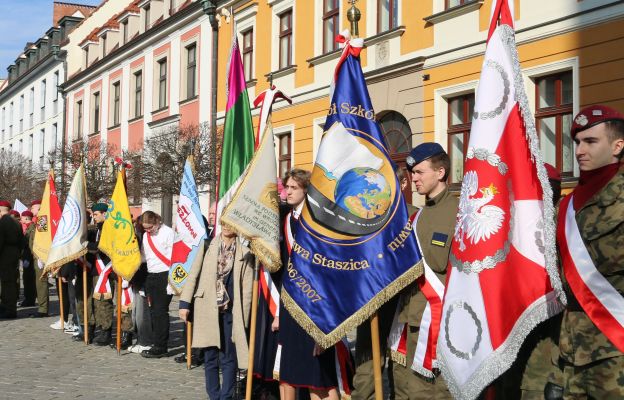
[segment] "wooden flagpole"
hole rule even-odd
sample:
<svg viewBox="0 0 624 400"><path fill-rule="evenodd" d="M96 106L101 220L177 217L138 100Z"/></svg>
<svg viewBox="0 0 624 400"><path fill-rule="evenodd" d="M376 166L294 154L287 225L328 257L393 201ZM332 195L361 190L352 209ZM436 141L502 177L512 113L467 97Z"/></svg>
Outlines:
<svg viewBox="0 0 624 400"><path fill-rule="evenodd" d="M186 328L187 332L186 339L187 343L186 350L186 358L187 370L191 370L192 356L192 350L191 346L192 342L192 322L188 321L186 323Z"/></svg>
<svg viewBox="0 0 624 400"><path fill-rule="evenodd" d="M116 348L119 356L121 352L121 312L122 294L123 290L122 285L122 277L118 275L117 278L117 324L116 335L117 333L116 342Z"/></svg>
<svg viewBox="0 0 624 400"><path fill-rule="evenodd" d="M84 325L83 330L83 335L85 344L89 344L88 319L88 306L87 275L87 268L86 263L83 263L83 272L82 276L83 280L83 321Z"/></svg>
<svg viewBox="0 0 624 400"><path fill-rule="evenodd" d="M376 311L372 316L370 320L371 328L371 344L373 359L374 380L375 390L375 400L383 400L383 387L382 383L381 360L380 348L379 333L378 314Z"/></svg>
<svg viewBox="0 0 624 400"><path fill-rule="evenodd" d="M259 262L257 258L256 259L254 271L254 277L252 289L252 306L251 313L250 336L249 350L248 363L245 400L251 400L252 390L255 346L255 342L257 323L258 293L259 284L258 286L259 274Z"/></svg>
<svg viewBox="0 0 624 400"><path fill-rule="evenodd" d="M60 310L60 314L61 330L64 330L64 316L63 297L62 282L62 278L59 276L57 279L57 283L59 299Z"/></svg>

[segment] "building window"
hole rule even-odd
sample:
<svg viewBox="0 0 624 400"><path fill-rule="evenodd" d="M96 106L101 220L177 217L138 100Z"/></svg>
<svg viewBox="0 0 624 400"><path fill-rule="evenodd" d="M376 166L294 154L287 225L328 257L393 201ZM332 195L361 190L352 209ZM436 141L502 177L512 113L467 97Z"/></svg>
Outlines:
<svg viewBox="0 0 624 400"><path fill-rule="evenodd" d="M13 133L13 122L14 108L14 104L12 101L9 106L9 113L8 117L9 125L9 137L12 137Z"/></svg>
<svg viewBox="0 0 624 400"><path fill-rule="evenodd" d="M339 0L324 0L323 13L323 52L326 53L336 50L338 47L338 43L336 43L335 39L339 32Z"/></svg>
<svg viewBox="0 0 624 400"><path fill-rule="evenodd" d="M186 48L187 52L187 58L186 81L186 98L188 99L192 98L196 96L196 44L192 44Z"/></svg>
<svg viewBox="0 0 624 400"><path fill-rule="evenodd" d="M245 79L249 80L252 79L253 53L254 50L253 45L253 29L250 29L242 33L243 43L242 54Z"/></svg>
<svg viewBox="0 0 624 400"><path fill-rule="evenodd" d="M41 108L41 116L40 120L43 122L45 119L46 96L46 93L47 83L45 79L41 82L40 98Z"/></svg>
<svg viewBox="0 0 624 400"><path fill-rule="evenodd" d="M33 133L31 133L28 138L27 149L27 157L32 163L33 155L33 145L34 147Z"/></svg>
<svg viewBox="0 0 624 400"><path fill-rule="evenodd" d="M107 53L107 35L105 34L101 36L102 54L102 59Z"/></svg>
<svg viewBox="0 0 624 400"><path fill-rule="evenodd" d="M143 8L144 12L144 31L147 31L150 27L150 19L151 9L149 5Z"/></svg>
<svg viewBox="0 0 624 400"><path fill-rule="evenodd" d="M451 164L451 170L449 176L450 184L458 184L462 182L464 171L464 162L467 149L472 117L474 111L475 93L470 93L464 95L448 99L448 142L449 156Z"/></svg>
<svg viewBox="0 0 624 400"><path fill-rule="evenodd" d="M129 30L128 32L129 24L127 19L121 24L122 26L123 44L125 44L128 42L129 36Z"/></svg>
<svg viewBox="0 0 624 400"><path fill-rule="evenodd" d="M166 58L158 62L159 79L158 94L158 103L159 109L165 108L167 105L167 60Z"/></svg>
<svg viewBox="0 0 624 400"><path fill-rule="evenodd" d="M82 100L78 100L76 104L76 130L75 128L76 135L76 139L80 138L82 136L83 114L83 104Z"/></svg>
<svg viewBox="0 0 624 400"><path fill-rule="evenodd" d="M288 67L292 64L292 10L288 10L279 16L280 23L279 42L279 67L280 69Z"/></svg>
<svg viewBox="0 0 624 400"><path fill-rule="evenodd" d="M398 0L378 0L377 11L378 18L377 21L377 32L380 33L394 29L398 26Z"/></svg>
<svg viewBox="0 0 624 400"><path fill-rule="evenodd" d="M142 116L142 71L138 71L134 73L134 114L134 118Z"/></svg>
<svg viewBox="0 0 624 400"><path fill-rule="evenodd" d="M55 122L52 126L52 132L51 136L52 140L51 144L54 150L55 147L56 148L58 141L58 128L56 123Z"/></svg>
<svg viewBox="0 0 624 400"><path fill-rule="evenodd" d="M55 71L53 77L53 83L54 87L53 87L55 95L54 97L54 101L56 101L58 100L59 92L59 71Z"/></svg>
<svg viewBox="0 0 624 400"><path fill-rule="evenodd" d="M93 95L92 99L93 107L93 111L92 116L93 114L92 129L92 133L95 133L99 132L100 128L99 124L100 120L100 93L96 91Z"/></svg>
<svg viewBox="0 0 624 400"><path fill-rule="evenodd" d="M41 129L40 132L40 139L39 143L40 147L39 154L39 168L43 168L44 161L45 155L45 129Z"/></svg>
<svg viewBox="0 0 624 400"><path fill-rule="evenodd" d="M24 97L23 93L20 97L19 106L19 132L22 132L23 130L24 107Z"/></svg>
<svg viewBox="0 0 624 400"><path fill-rule="evenodd" d="M462 5L475 1L476 0L445 0L445 9L448 9Z"/></svg>
<svg viewBox="0 0 624 400"><path fill-rule="evenodd" d="M112 88L113 86L113 125L115 126L119 125L120 121L120 81L113 83Z"/></svg>
<svg viewBox="0 0 624 400"><path fill-rule="evenodd" d="M278 173L280 177L284 177L291 168L292 155L291 148L291 132L286 132L288 133L281 134L277 137L278 141L279 156L278 158L279 168Z"/></svg>
<svg viewBox="0 0 624 400"><path fill-rule="evenodd" d="M30 128L33 126L34 122L34 104L35 90L34 86L30 88L29 105L29 122L28 127Z"/></svg>
<svg viewBox="0 0 624 400"><path fill-rule="evenodd" d="M540 77L536 79L536 126L540 139L540 145L544 161L553 165L561 172L562 176L572 176L574 165L574 152L573 141L569 133L572 122L573 102L572 71L567 71Z"/></svg>

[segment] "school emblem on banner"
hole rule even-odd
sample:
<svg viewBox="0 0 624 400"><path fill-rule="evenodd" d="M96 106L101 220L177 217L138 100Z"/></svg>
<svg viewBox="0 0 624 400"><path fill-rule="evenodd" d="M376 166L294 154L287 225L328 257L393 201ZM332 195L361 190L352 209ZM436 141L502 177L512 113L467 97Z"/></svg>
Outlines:
<svg viewBox="0 0 624 400"><path fill-rule="evenodd" d="M423 273L422 261L394 168L372 106L358 57L362 44L361 40L347 41L335 75L335 88L325 125L326 129L319 148L307 195L307 199L295 230L290 262L283 280L282 298L286 307L297 321L322 347L327 348L339 341L346 333L364 321L385 302Z"/></svg>

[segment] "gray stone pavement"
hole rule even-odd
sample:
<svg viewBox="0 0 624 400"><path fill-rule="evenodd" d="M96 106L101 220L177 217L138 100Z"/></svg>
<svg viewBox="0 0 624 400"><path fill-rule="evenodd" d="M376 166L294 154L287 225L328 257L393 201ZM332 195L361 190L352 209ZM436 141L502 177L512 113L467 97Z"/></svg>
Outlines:
<svg viewBox="0 0 624 400"><path fill-rule="evenodd" d="M53 330L48 326L58 319L58 299L55 295L51 299L51 318L29 318L30 314L37 311L36 307L18 309L18 318L13 320L0 320L0 399L40 399L138 399L155 400L190 399L206 399L203 366L187 370L185 365L175 363L173 357L183 351L182 321L177 318L177 302L175 297L170 308L171 328L169 357L158 359L146 359L137 354L122 351L119 357L114 349L73 342L68 334Z"/></svg>

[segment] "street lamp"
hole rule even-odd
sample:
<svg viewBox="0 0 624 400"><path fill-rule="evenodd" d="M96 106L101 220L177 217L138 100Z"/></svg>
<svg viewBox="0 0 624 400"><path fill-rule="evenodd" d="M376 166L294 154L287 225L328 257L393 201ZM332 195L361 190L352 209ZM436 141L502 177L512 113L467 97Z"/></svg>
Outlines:
<svg viewBox="0 0 624 400"><path fill-rule="evenodd" d="M213 171L211 171L212 178L210 195L211 201L215 201L216 191L216 154L217 130L216 126L217 106L217 91L218 69L218 23L216 13L217 0L200 0L204 12L208 17L212 30L212 44L211 67L212 76L211 77L211 121L210 125L211 145L211 157L213 161L212 165Z"/></svg>

